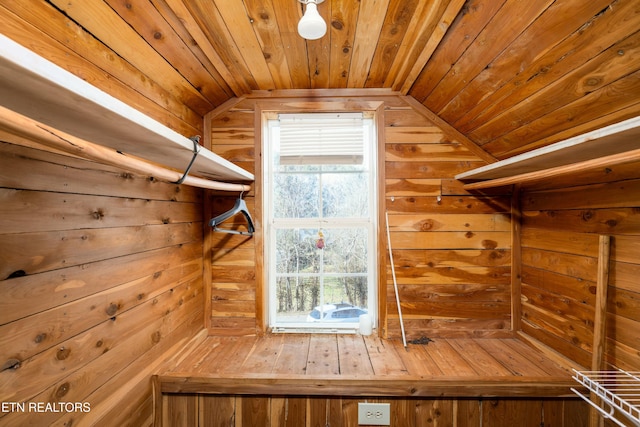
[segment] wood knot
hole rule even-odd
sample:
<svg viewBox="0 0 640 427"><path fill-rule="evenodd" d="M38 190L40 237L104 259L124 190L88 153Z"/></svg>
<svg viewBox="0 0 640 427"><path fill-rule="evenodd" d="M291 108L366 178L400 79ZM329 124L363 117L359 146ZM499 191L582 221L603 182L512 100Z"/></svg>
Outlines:
<svg viewBox="0 0 640 427"><path fill-rule="evenodd" d="M6 361L5 362L0 369L0 371L10 370L15 370L21 367L21 360L15 358L11 358Z"/></svg>
<svg viewBox="0 0 640 427"><path fill-rule="evenodd" d="M423 231L428 231L433 229L434 225L434 221L430 219L429 219L422 221L420 224L420 230Z"/></svg>
<svg viewBox="0 0 640 427"><path fill-rule="evenodd" d="M57 352L56 354L56 358L59 360L65 360L69 355L71 351L70 349L65 347L61 347Z"/></svg>
<svg viewBox="0 0 640 427"><path fill-rule="evenodd" d="M495 249L498 245L499 244L495 241L491 240L483 240L482 242L482 246L486 249Z"/></svg>
<svg viewBox="0 0 640 427"><path fill-rule="evenodd" d="M151 339L154 344L157 344L161 339L161 335L160 331L156 331L151 335Z"/></svg>
<svg viewBox="0 0 640 427"><path fill-rule="evenodd" d="M97 220L101 220L105 216L103 211L102 209L98 209L93 212L92 213L93 218Z"/></svg>
<svg viewBox="0 0 640 427"><path fill-rule="evenodd" d="M16 270L7 277L7 279L15 278L20 277L26 276L26 272L23 270Z"/></svg>
<svg viewBox="0 0 640 427"><path fill-rule="evenodd" d="M593 211L589 210L582 212L582 220L586 222L590 221L593 217L594 215Z"/></svg>
<svg viewBox="0 0 640 427"><path fill-rule="evenodd" d="M112 303L107 307L106 312L109 316L113 316L118 310L119 309L119 305L114 303Z"/></svg>
<svg viewBox="0 0 640 427"><path fill-rule="evenodd" d="M65 382L58 387L55 394L58 399L63 397L69 392L70 388L70 384L67 382Z"/></svg>

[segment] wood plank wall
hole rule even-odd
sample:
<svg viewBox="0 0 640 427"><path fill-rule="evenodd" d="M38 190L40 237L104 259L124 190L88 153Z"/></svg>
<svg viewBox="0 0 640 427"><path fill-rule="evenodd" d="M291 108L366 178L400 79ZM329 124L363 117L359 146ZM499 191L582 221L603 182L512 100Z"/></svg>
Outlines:
<svg viewBox="0 0 640 427"><path fill-rule="evenodd" d="M577 427L588 425L588 413L585 409L586 403L577 400L545 399L393 399L342 397L325 397L259 396L163 395L164 401L163 425L177 427L206 426L210 427L317 426L331 426L354 427L358 425L358 402L390 402L391 426L414 427L440 426L463 427L514 427L566 426Z"/></svg>
<svg viewBox="0 0 640 427"><path fill-rule="evenodd" d="M511 253L510 198L507 192L493 191L488 194L469 194L453 177L459 173L486 164L458 142L445 135L440 128L425 118L421 111L410 108L390 108L385 113L385 199L381 205L388 213L392 247L405 330L409 338L428 337L500 336L510 331L510 275ZM388 335L397 337L400 330L398 313L392 281L388 280L387 293Z"/></svg>
<svg viewBox="0 0 640 427"><path fill-rule="evenodd" d="M411 337L432 336L456 337L471 336L501 336L510 332L510 237L510 197L507 191L494 191L487 194L469 194L453 178L455 174L486 164L462 145L446 136L441 129L397 95L355 96L346 97L330 91L322 95L301 94L299 98L280 98L286 91L276 94L254 95L211 113L212 151L255 173L255 158L260 149L257 110L309 111L310 106L332 103L353 109L354 103L384 102L384 140L380 151L384 159L383 199L380 203L381 212L388 211L394 259L407 335ZM265 308L259 287L261 271L256 271L255 266L262 250L259 239L215 234L212 252L211 332L215 334L255 333L256 326L260 332ZM391 274L387 256L381 279L386 285L380 298L381 336L399 337L400 329ZM234 196L213 196L212 217L232 206ZM386 254L386 234L382 222L379 249ZM255 204L253 191L246 199L251 209ZM259 187L261 178L257 172L255 187ZM262 219L254 218L259 226Z"/></svg>
<svg viewBox="0 0 640 427"><path fill-rule="evenodd" d="M77 424L94 425L107 421L111 425L144 425L150 423L152 412L150 379L166 358L203 328L202 255L202 191L163 183L86 161L7 142L12 137L0 134L0 351L0 403L44 404L63 402L87 402L90 412L41 412L28 410L0 411L0 423L4 426Z"/></svg>
<svg viewBox="0 0 640 427"><path fill-rule="evenodd" d="M256 253L255 238L231 234L211 233L211 247L205 249L211 254L205 257L205 262L211 262L211 290L208 303L205 308L211 313L208 328L218 334L233 335L255 334L256 330L259 305L256 301ZM211 150L250 172L255 174L255 104L246 105L241 103L242 99L234 99L228 104L210 113L205 119L211 122ZM223 194L212 191L208 193L210 211L205 221L231 208L239 194ZM251 191L243 196L250 211L255 213L255 184ZM234 228L233 221L237 221L238 228L246 230L241 223L245 219L231 218L223 227ZM260 227L261 221L256 215L252 215L256 228Z"/></svg>
<svg viewBox="0 0 640 427"><path fill-rule="evenodd" d="M90 413L0 412L0 425L143 425L151 423L152 403L150 377L167 357L203 328L202 243L203 191L168 184L30 146L35 144L4 134L0 136L0 304L0 402L88 402ZM140 37L129 37L133 30L104 1L75 7L74 2L4 2L0 6L1 33L187 137L202 133L202 116L214 106L205 96L214 96L207 86L200 92L174 67L170 67L158 53L140 43ZM84 12L91 14L91 28L78 26ZM185 60L184 64L199 63Z"/></svg>
<svg viewBox="0 0 640 427"><path fill-rule="evenodd" d="M640 164L634 163L555 180L551 183L541 183L524 191L522 198L522 331L586 367L591 365L598 256L598 235L603 234L612 236L606 334L606 361L612 365L629 370L640 370L640 286L638 279L640 270Z"/></svg>

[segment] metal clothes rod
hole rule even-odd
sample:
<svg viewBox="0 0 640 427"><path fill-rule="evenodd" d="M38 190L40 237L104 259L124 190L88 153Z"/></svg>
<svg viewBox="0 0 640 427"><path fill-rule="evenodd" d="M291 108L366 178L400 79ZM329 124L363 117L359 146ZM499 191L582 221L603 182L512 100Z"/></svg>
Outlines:
<svg viewBox="0 0 640 427"><path fill-rule="evenodd" d="M183 178L183 173L147 162L138 158L129 156L112 149L81 139L29 118L4 107L0 106L0 128L10 133L82 158L92 160L100 163L125 169L132 172L144 175L149 175L172 184ZM250 186L243 184L226 183L187 175L183 180L183 184L201 188L216 190L238 192L246 192L250 190Z"/></svg>

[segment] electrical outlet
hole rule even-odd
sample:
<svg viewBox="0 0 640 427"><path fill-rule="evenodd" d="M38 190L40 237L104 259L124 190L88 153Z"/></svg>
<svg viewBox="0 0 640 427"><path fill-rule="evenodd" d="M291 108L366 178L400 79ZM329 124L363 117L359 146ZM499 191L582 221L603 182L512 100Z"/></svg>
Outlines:
<svg viewBox="0 0 640 427"><path fill-rule="evenodd" d="M365 425L390 426L390 403L358 403L358 425Z"/></svg>

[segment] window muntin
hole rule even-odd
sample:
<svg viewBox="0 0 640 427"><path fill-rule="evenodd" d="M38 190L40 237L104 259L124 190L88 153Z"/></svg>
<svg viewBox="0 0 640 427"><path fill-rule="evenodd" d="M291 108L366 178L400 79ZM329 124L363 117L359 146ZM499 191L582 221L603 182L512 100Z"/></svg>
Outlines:
<svg viewBox="0 0 640 427"><path fill-rule="evenodd" d="M332 152L324 150L320 161L316 154L311 157L299 156L291 163L292 155L281 162L279 140L281 122L269 119L266 129L264 165L265 199L265 255L269 293L269 325L276 330L303 329L342 329L353 330L357 324L359 315L368 312L375 315L375 249L376 245L375 206L375 134L372 120L359 118L362 140L360 151L351 147L351 156L345 156L343 151L332 159Z"/></svg>

